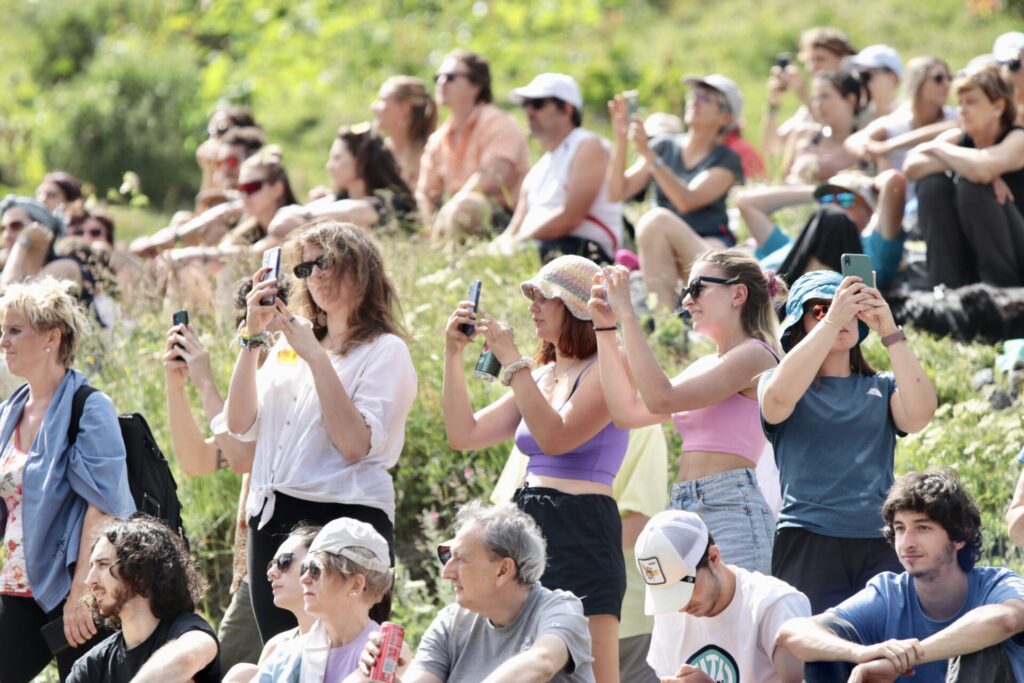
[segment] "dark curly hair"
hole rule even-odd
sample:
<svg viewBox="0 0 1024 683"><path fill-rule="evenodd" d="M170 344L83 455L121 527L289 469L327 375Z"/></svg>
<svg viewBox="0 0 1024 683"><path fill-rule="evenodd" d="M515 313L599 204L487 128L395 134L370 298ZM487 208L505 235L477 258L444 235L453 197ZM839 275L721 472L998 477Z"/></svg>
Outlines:
<svg viewBox="0 0 1024 683"><path fill-rule="evenodd" d="M159 519L138 513L126 520L118 520L103 530L103 536L115 547L116 563L111 573L122 582L127 597L138 595L149 600L151 612L160 620L173 618L183 613L193 612L206 590L205 582L180 536ZM108 625L118 629L119 621L116 616L107 618Z"/></svg>
<svg viewBox="0 0 1024 683"><path fill-rule="evenodd" d="M944 528L952 542L964 542L965 546L958 551L957 560L961 569L966 572L972 569L981 556L982 534L980 513L973 499L963 487L957 475L950 470L909 473L901 477L893 484L882 508L882 515L884 522L883 533L890 544L894 543L895 533L893 527L895 514L902 511L911 511L923 513Z"/></svg>

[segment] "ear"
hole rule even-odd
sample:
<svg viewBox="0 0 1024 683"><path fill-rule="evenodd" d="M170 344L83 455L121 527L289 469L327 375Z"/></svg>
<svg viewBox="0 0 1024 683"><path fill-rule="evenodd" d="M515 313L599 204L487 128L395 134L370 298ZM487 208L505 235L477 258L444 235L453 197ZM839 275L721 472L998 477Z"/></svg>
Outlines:
<svg viewBox="0 0 1024 683"><path fill-rule="evenodd" d="M55 352L59 349L61 340L61 333L58 327L49 330L47 336L47 345L52 348Z"/></svg>
<svg viewBox="0 0 1024 683"><path fill-rule="evenodd" d="M713 568L717 566L721 561L720 548L714 544L710 546L708 551L709 567Z"/></svg>
<svg viewBox="0 0 1024 683"><path fill-rule="evenodd" d="M503 558L499 564L499 566L496 577L497 583L499 587L516 580L516 571L515 562L510 558Z"/></svg>
<svg viewBox="0 0 1024 683"><path fill-rule="evenodd" d="M347 590L357 593L362 593L366 586L366 579L364 575L356 573L350 579L351 582Z"/></svg>
<svg viewBox="0 0 1024 683"><path fill-rule="evenodd" d="M741 308L747 300L749 293L747 285L740 283L735 286L733 297L733 301L736 307Z"/></svg>

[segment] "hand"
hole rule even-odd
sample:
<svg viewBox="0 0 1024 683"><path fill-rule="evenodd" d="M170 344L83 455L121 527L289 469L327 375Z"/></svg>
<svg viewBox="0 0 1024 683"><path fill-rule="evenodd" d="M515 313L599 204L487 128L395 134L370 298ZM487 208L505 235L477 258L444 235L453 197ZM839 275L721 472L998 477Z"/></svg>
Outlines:
<svg viewBox="0 0 1024 683"><path fill-rule="evenodd" d="M683 664L675 675L671 677L663 677L660 679L662 683L715 683L714 679L711 678L700 669L691 665Z"/></svg>
<svg viewBox="0 0 1024 683"><path fill-rule="evenodd" d="M53 233L38 222L34 221L24 227L18 236L19 242L23 237L30 242L29 249L42 248L48 247L54 236Z"/></svg>
<svg viewBox="0 0 1024 683"><path fill-rule="evenodd" d="M897 326L894 320L891 309L888 303L876 288L865 288L864 292L867 297L864 307L857 317L871 329L884 337L897 331Z"/></svg>
<svg viewBox="0 0 1024 683"><path fill-rule="evenodd" d="M890 146L887 140L879 140L867 139L864 144L865 152L868 156L875 157L883 157L891 152Z"/></svg>
<svg viewBox="0 0 1024 683"><path fill-rule="evenodd" d="M634 317L630 285L630 274L628 269L623 266L605 266L602 273L607 291L608 301L618 320Z"/></svg>
<svg viewBox="0 0 1024 683"><path fill-rule="evenodd" d="M188 365L182 357L181 350L176 346L178 337L177 333L178 325L168 331L163 354L161 358L165 369L165 378L169 388L183 388L186 382L189 374Z"/></svg>
<svg viewBox="0 0 1024 683"><path fill-rule="evenodd" d="M789 88L794 92L801 102L807 103L808 99L807 85L802 72L798 66L791 63L786 67L784 71Z"/></svg>
<svg viewBox="0 0 1024 683"><path fill-rule="evenodd" d="M997 177L992 183L993 188L997 202L1001 205L1005 205L1007 201L1014 202L1015 198L1012 192L1002 177Z"/></svg>
<svg viewBox="0 0 1024 683"><path fill-rule="evenodd" d="M473 310L473 303L469 301L462 301L449 317L445 331L445 349L447 353L461 354L466 346L477 337L477 330L470 336L465 335L459 326L469 324L476 324L477 317Z"/></svg>
<svg viewBox="0 0 1024 683"><path fill-rule="evenodd" d="M190 376L197 385L203 385L213 382L213 375L209 352L200 340L191 325L186 326L178 325L171 328L168 332L167 344L165 348L164 360L165 368L170 372L171 367L180 366L184 360L185 376Z"/></svg>
<svg viewBox="0 0 1024 683"><path fill-rule="evenodd" d="M292 314L281 300L277 298L274 308L274 322L276 329L283 333L291 348L308 364L312 366L313 362L325 354L324 348L314 334L312 324L305 319Z"/></svg>
<svg viewBox="0 0 1024 683"><path fill-rule="evenodd" d="M865 308L865 304L872 297L864 291L869 288L858 276L850 276L843 279L835 294L826 317L833 324L844 327Z"/></svg>
<svg viewBox="0 0 1024 683"><path fill-rule="evenodd" d="M768 105L775 108L780 107L782 96L789 88L789 78L787 73L779 66L775 65L771 69L769 78L767 84L768 95L767 100Z"/></svg>
<svg viewBox="0 0 1024 683"><path fill-rule="evenodd" d="M628 109L625 100L622 95L617 95L607 103L608 110L614 134L617 140L624 142L627 137L629 125L628 116Z"/></svg>
<svg viewBox="0 0 1024 683"><path fill-rule="evenodd" d="M856 659L862 664L873 664L885 670L899 675L911 669L924 658L924 651L918 639L913 638L904 640L892 639L872 645L861 647ZM887 666L881 667L880 663Z"/></svg>
<svg viewBox="0 0 1024 683"><path fill-rule="evenodd" d="M483 334L489 348L502 366L506 366L518 360L522 357L514 341L512 328L493 318L481 311L478 315L477 331Z"/></svg>
<svg viewBox="0 0 1024 683"><path fill-rule="evenodd" d="M212 171L215 166L215 162L219 143L215 140L208 138L199 145L196 150L196 160L201 169Z"/></svg>
<svg viewBox="0 0 1024 683"><path fill-rule="evenodd" d="M853 669L847 683L893 683L900 675L909 676L915 675L913 669L898 672L894 670L892 665L887 659L880 659L858 665Z"/></svg>
<svg viewBox="0 0 1024 683"><path fill-rule="evenodd" d="M92 617L91 609L82 601L86 590L83 581L75 581L64 606L63 615L65 637L72 647L77 647L85 643L97 633L97 629Z"/></svg>
<svg viewBox="0 0 1024 683"><path fill-rule="evenodd" d="M313 201L329 196L334 196L334 192L328 187L323 185L319 185L309 190L307 195L309 201Z"/></svg>
<svg viewBox="0 0 1024 683"><path fill-rule="evenodd" d="M380 647L381 635L379 631L375 631L370 634L361 654L356 672L362 677L354 679L345 678L344 683L368 683L369 679L368 676L380 652ZM399 655L398 664L399 671L406 666L409 662L406 656L406 649L404 645ZM396 683L401 683L400 679L396 677Z"/></svg>
<svg viewBox="0 0 1024 683"><path fill-rule="evenodd" d="M596 273L593 279L593 284L591 290L591 297L588 302L588 306L592 316L592 322L595 327L608 327L617 325L617 318L608 300L608 295L605 283L605 277L604 273Z"/></svg>
<svg viewBox="0 0 1024 683"><path fill-rule="evenodd" d="M278 291L276 279L261 280L271 269L267 267L262 267L253 274L254 285L246 298L247 307L246 320L246 330L249 335L254 335L265 331L274 314L276 304L262 305L261 300L272 295L276 295Z"/></svg>
<svg viewBox="0 0 1024 683"><path fill-rule="evenodd" d="M649 139L642 122L637 115L629 122L628 135L629 140L633 142L638 154L644 158L649 162L653 160L654 156L654 152L650 148L648 143Z"/></svg>

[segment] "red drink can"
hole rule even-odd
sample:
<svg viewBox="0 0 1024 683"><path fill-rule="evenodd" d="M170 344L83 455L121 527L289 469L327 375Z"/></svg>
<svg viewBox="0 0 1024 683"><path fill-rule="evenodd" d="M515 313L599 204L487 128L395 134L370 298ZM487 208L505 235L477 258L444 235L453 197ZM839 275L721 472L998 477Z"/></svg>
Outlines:
<svg viewBox="0 0 1024 683"><path fill-rule="evenodd" d="M390 622L386 622L381 625L380 652L370 672L370 680L374 683L394 683L397 671L399 658L404 638L404 628L397 624Z"/></svg>

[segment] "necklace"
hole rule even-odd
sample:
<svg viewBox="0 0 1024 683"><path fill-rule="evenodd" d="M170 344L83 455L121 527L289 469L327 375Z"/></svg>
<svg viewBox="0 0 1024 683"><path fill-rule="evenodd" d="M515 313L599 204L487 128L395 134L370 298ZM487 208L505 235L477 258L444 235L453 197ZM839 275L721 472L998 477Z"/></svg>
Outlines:
<svg viewBox="0 0 1024 683"><path fill-rule="evenodd" d="M559 377L556 373L557 368L553 368L553 372L551 373L555 375L555 381L556 386L569 375L570 371L574 368L580 363L581 359L575 359L565 370Z"/></svg>

